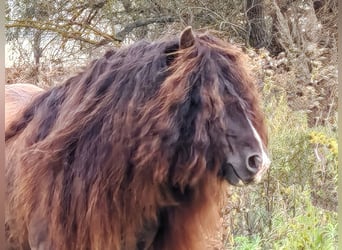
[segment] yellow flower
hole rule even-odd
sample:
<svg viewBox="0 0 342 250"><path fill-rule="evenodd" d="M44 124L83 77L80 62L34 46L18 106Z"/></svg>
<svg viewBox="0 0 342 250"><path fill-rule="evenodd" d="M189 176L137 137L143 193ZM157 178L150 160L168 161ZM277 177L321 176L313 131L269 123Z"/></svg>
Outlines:
<svg viewBox="0 0 342 250"><path fill-rule="evenodd" d="M330 152L333 156L337 156L338 152L338 145L336 139L332 138L328 138L326 135L321 132L318 132L314 131L309 134L309 141L311 144L315 144L326 147Z"/></svg>

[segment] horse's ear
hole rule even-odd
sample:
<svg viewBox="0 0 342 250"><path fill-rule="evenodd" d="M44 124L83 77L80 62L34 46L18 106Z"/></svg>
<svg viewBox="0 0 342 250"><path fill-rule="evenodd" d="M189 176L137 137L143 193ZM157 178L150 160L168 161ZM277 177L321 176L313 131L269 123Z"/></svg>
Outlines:
<svg viewBox="0 0 342 250"><path fill-rule="evenodd" d="M180 36L180 41L179 43L180 49L185 49L193 45L195 41L195 37L191 26L187 26L182 32Z"/></svg>

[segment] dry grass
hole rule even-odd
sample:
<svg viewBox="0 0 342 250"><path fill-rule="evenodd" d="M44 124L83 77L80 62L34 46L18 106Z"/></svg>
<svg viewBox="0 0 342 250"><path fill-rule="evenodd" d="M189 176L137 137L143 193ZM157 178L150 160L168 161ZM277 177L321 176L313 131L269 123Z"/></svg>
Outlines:
<svg viewBox="0 0 342 250"><path fill-rule="evenodd" d="M38 86L44 88L46 88L59 85L71 76L80 70L80 67L49 67L41 67L38 69L31 65L27 64L13 67L5 69L6 79L6 84L21 83L30 83Z"/></svg>

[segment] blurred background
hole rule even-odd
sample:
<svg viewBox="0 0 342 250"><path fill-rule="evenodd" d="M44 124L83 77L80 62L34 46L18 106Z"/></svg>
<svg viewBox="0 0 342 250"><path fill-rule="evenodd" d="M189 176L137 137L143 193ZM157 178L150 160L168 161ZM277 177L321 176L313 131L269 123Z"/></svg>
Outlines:
<svg viewBox="0 0 342 250"><path fill-rule="evenodd" d="M238 46L249 56L249 65L256 78L262 94L269 132L269 149L272 160L271 169L260 184L243 188L230 187L221 212L221 226L216 239L208 239L215 249L313 249L322 250L337 249L337 50L337 0L185 0L95 0L91 1L79 0L72 1L62 0L6 0L6 84L22 82L32 83L44 88L60 84L92 59L99 57L109 48L127 45L141 39L152 40L179 33L184 27L190 25L197 31L209 30L217 36Z"/></svg>

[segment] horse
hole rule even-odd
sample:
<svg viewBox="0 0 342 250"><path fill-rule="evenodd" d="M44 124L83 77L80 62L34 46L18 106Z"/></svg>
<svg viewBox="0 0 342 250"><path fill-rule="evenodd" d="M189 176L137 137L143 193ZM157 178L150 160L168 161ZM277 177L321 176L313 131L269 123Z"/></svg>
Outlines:
<svg viewBox="0 0 342 250"><path fill-rule="evenodd" d="M259 182L270 165L267 149L268 137L264 115L261 108L260 94L253 78L247 67L246 57L240 49L206 32L198 33L187 27L177 36L151 41L141 40L131 45L108 51L62 84L34 94L31 101L25 103L21 112L7 123L5 134L6 152L6 237L9 249L96 250L110 249L119 250L188 250L207 249L205 239L214 232L219 213L219 205L227 185L243 186Z"/></svg>

